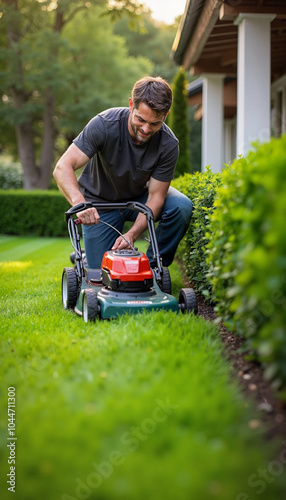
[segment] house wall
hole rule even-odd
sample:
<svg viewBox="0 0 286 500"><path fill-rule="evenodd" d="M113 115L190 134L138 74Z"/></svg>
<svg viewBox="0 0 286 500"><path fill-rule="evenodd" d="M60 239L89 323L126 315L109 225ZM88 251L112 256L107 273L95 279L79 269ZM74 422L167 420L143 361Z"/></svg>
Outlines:
<svg viewBox="0 0 286 500"><path fill-rule="evenodd" d="M232 162L237 157L236 142L237 127L236 106L236 81L232 81L224 84L224 97L223 101L224 107L223 134L223 141L222 166ZM271 84L271 135L277 137L286 132L286 74ZM201 120L203 116L202 100L202 91L189 97L189 105L193 105L197 107L195 116L197 120ZM202 169L203 171L206 165L202 164Z"/></svg>

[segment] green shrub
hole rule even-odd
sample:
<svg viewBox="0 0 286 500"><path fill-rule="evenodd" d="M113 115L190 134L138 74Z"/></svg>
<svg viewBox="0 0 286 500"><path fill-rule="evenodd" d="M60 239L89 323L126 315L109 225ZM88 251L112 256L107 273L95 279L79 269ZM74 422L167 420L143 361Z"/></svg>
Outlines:
<svg viewBox="0 0 286 500"><path fill-rule="evenodd" d="M4 156L0 155L0 189L19 189L23 188L23 176L21 166L20 164L15 162L11 161L9 157Z"/></svg>
<svg viewBox="0 0 286 500"><path fill-rule="evenodd" d="M176 178L191 170L190 165L189 137L188 114L188 105L187 86L188 84L184 70L181 66L178 70L174 78L172 86L173 88L173 101L168 124L179 140L180 148L180 152L175 172L175 176Z"/></svg>
<svg viewBox="0 0 286 500"><path fill-rule="evenodd" d="M21 190L14 190L6 191L0 190L0 203L2 208L1 233L17 235L24 235L29 234L41 236L67 236L67 225L64 218L64 212L68 210L69 205L61 193L54 191L35 191L29 192Z"/></svg>
<svg viewBox="0 0 286 500"><path fill-rule="evenodd" d="M205 251L207 242L206 232L209 222L210 215L213 210L213 202L217 187L221 181L221 175L212 173L210 167L207 167L206 171L202 173L186 174L172 182L172 186L187 196L192 200L194 207L191 223L184 239L178 251L179 258L183 261L187 275L194 285L197 291L203 293L207 296L209 295L210 284L207 280L206 276L207 270L205 255Z"/></svg>
<svg viewBox="0 0 286 500"><path fill-rule="evenodd" d="M285 333L286 315L286 235L285 231L286 211L286 135L278 140L272 139L269 143L258 146L244 158L240 158L222 172L222 185L218 190L218 194L208 230L207 263L209 267L208 276L213 289L212 296L217 302L217 310L230 327L247 338L247 347L259 361L264 364L266 377L275 378L277 386L281 381L286 381L286 337Z"/></svg>

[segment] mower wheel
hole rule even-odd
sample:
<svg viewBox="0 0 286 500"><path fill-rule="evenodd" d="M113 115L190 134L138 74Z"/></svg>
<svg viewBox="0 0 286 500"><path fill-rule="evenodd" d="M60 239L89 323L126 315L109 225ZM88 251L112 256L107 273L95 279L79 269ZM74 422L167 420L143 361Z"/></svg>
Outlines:
<svg viewBox="0 0 286 500"><path fill-rule="evenodd" d="M179 306L183 314L191 312L194 312L194 314L198 314L198 307L196 295L193 289L191 288L182 288L179 293Z"/></svg>
<svg viewBox="0 0 286 500"><path fill-rule="evenodd" d="M160 285L161 290L165 293L171 294L172 293L171 280L170 273L168 267L163 267L162 270L163 271L162 275L161 286Z"/></svg>
<svg viewBox="0 0 286 500"><path fill-rule="evenodd" d="M86 289L83 293L82 310L82 316L86 324L90 321L95 321L99 314L99 303L97 297L97 292L94 290L90 289Z"/></svg>
<svg viewBox="0 0 286 500"><path fill-rule="evenodd" d="M74 309L77 301L78 293L78 283L77 276L76 272L74 268L64 268L62 276L62 301L64 309Z"/></svg>

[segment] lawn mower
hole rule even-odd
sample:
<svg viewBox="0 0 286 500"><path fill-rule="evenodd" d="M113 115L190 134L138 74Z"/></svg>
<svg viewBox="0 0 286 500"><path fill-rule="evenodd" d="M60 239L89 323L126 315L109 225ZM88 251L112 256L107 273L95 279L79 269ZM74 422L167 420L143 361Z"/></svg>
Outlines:
<svg viewBox="0 0 286 500"><path fill-rule="evenodd" d="M192 312L197 313L198 309L196 296L193 288L181 288L178 300L171 295L171 280L168 268L163 266L159 251L156 237L153 213L151 209L145 205L138 202L114 203L95 203L85 202L77 205L69 209L65 214L66 220L71 241L74 251L73 258L74 266L64 268L62 276L62 301L65 309L72 309L87 322L97 319L107 319L116 318L124 314L136 314L146 310L166 310L185 313ZM81 221L73 216L91 207L101 210L128 209L146 215L149 237L148 241L151 245L155 267L151 268L147 256L135 247L127 240L128 248L121 250L110 250L105 252L100 269L90 269L85 266L84 252L81 248L78 227ZM117 229L103 221L99 221L108 225L126 239Z"/></svg>

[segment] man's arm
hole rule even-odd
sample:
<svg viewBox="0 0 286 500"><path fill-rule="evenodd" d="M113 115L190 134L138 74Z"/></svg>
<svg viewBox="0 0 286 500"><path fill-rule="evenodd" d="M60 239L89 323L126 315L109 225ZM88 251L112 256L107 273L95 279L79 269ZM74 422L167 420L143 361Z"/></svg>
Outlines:
<svg viewBox="0 0 286 500"><path fill-rule="evenodd" d="M82 152L75 144L71 144L66 151L58 161L54 170L53 175L61 192L72 206L80 203L84 203L85 199L80 191L75 173L76 170L82 167L89 161L89 157ZM99 216L97 211L94 207L81 212L79 215L82 223L87 225L99 223Z"/></svg>
<svg viewBox="0 0 286 500"><path fill-rule="evenodd" d="M159 181L151 177L149 182L148 191L148 196L146 204L152 211L154 215L154 221L158 218L162 208L169 188L170 182L165 182ZM147 227L147 223L146 218L144 214L139 213L133 225L129 231L124 235L129 242L133 245L140 235L145 231ZM126 248L127 244L123 238L119 237L116 240L112 248L113 250Z"/></svg>

